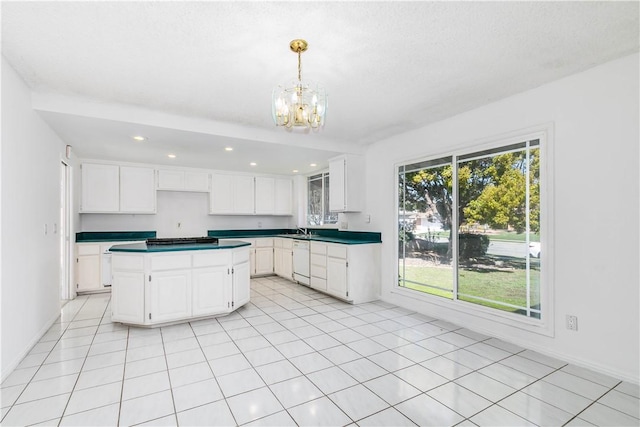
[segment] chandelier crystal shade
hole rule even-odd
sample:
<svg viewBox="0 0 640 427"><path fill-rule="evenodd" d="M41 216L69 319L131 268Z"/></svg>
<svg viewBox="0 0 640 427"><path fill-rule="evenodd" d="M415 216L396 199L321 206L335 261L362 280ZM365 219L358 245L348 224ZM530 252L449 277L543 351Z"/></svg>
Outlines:
<svg viewBox="0 0 640 427"><path fill-rule="evenodd" d="M272 111L274 123L278 126L283 126L288 129L299 127L316 130L323 126L327 108L327 95L325 89L316 83L309 81L301 81L301 55L308 47L306 40L295 39L290 44L290 49L298 55L298 79L286 84L279 85L274 88L272 96Z"/></svg>

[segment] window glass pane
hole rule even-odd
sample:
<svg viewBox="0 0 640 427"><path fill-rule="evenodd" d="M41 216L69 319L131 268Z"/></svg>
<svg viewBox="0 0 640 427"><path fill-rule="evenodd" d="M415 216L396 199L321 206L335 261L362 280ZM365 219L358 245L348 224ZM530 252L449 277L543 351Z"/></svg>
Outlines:
<svg viewBox="0 0 640 427"><path fill-rule="evenodd" d="M330 178L327 172L324 176L324 224L333 224L337 223L338 218L338 214L334 212L330 212L329 198Z"/></svg>
<svg viewBox="0 0 640 427"><path fill-rule="evenodd" d="M530 149L529 160L529 213L530 231L529 235L530 289L530 309L538 311L538 317L540 314L540 258L541 253L540 230L540 148Z"/></svg>
<svg viewBox="0 0 640 427"><path fill-rule="evenodd" d="M322 225L323 209L323 193L322 184L323 186L322 174L317 177L310 177L308 181L308 196L307 219L307 224L310 226Z"/></svg>
<svg viewBox="0 0 640 427"><path fill-rule="evenodd" d="M539 242L539 196L538 202L531 204L531 193L539 194L539 182L529 174L530 167L539 163L538 155L528 157L525 149L458 162L458 213L459 217L458 238L458 299L528 316L539 317L539 292L531 292L532 283L539 290L539 267L537 263L537 273L533 274L530 252L536 247L530 242ZM538 218L533 228L530 218ZM514 145L505 148L513 151Z"/></svg>
<svg viewBox="0 0 640 427"><path fill-rule="evenodd" d="M399 178L399 204L398 208L399 246L399 285L404 287L447 298L453 298L453 288L452 249L451 242L452 200L452 172L451 162L446 165L432 166L407 171L400 167Z"/></svg>

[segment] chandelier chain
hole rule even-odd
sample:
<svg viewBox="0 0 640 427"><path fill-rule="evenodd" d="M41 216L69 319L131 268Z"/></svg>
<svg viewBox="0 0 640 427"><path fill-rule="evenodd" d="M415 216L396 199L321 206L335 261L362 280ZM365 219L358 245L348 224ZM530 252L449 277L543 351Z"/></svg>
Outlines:
<svg viewBox="0 0 640 427"><path fill-rule="evenodd" d="M298 50L298 81L301 81L301 52L302 51Z"/></svg>

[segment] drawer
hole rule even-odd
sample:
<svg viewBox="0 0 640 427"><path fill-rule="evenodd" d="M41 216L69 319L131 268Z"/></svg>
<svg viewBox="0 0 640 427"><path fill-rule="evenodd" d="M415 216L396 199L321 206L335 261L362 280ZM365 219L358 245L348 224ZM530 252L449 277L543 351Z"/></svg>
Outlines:
<svg viewBox="0 0 640 427"><path fill-rule="evenodd" d="M282 247L285 249L293 249L293 239L285 238L279 240L283 241L282 242Z"/></svg>
<svg viewBox="0 0 640 427"><path fill-rule="evenodd" d="M228 251L224 250L219 251L202 253L193 253L193 267L221 266L230 264L230 259Z"/></svg>
<svg viewBox="0 0 640 427"><path fill-rule="evenodd" d="M311 242L310 248L310 252L313 253L318 254L322 254L326 255L327 251L327 244L323 243L313 242Z"/></svg>
<svg viewBox="0 0 640 427"><path fill-rule="evenodd" d="M118 254L113 256L111 266L112 270L116 270L120 271L124 270L133 271L144 271L144 255L122 255Z"/></svg>
<svg viewBox="0 0 640 427"><path fill-rule="evenodd" d="M328 248L327 253L329 257L345 259L347 258L347 246L345 245L329 245Z"/></svg>
<svg viewBox="0 0 640 427"><path fill-rule="evenodd" d="M153 255L151 258L151 270L154 271L164 270L179 269L187 269L191 268L191 254L183 254L179 255Z"/></svg>
<svg viewBox="0 0 640 427"><path fill-rule="evenodd" d="M96 244L77 244L77 255L81 256L86 255L96 255L100 254L100 245Z"/></svg>
<svg viewBox="0 0 640 427"><path fill-rule="evenodd" d="M273 247L274 243L274 239L272 238L258 238L260 239L255 239L255 246L258 247L266 247L270 248Z"/></svg>
<svg viewBox="0 0 640 427"><path fill-rule="evenodd" d="M313 253L310 256L310 264L319 266L326 267L327 263L326 257L327 256Z"/></svg>
<svg viewBox="0 0 640 427"><path fill-rule="evenodd" d="M325 291L327 290L327 286L326 279L317 278L315 277L311 277L310 280L310 285L312 288L320 290Z"/></svg>
<svg viewBox="0 0 640 427"><path fill-rule="evenodd" d="M313 279L313 277L319 278L326 279L327 275L326 274L326 267L323 267L315 265L311 265L310 268L310 275Z"/></svg>

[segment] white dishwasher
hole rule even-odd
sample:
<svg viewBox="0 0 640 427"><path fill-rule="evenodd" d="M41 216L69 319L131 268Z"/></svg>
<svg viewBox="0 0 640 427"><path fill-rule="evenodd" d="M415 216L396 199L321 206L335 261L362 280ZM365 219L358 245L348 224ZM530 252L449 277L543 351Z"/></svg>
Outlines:
<svg viewBox="0 0 640 427"><path fill-rule="evenodd" d="M310 283L310 266L309 243L308 241L294 240L293 245L293 266L294 278L297 282L308 286Z"/></svg>

